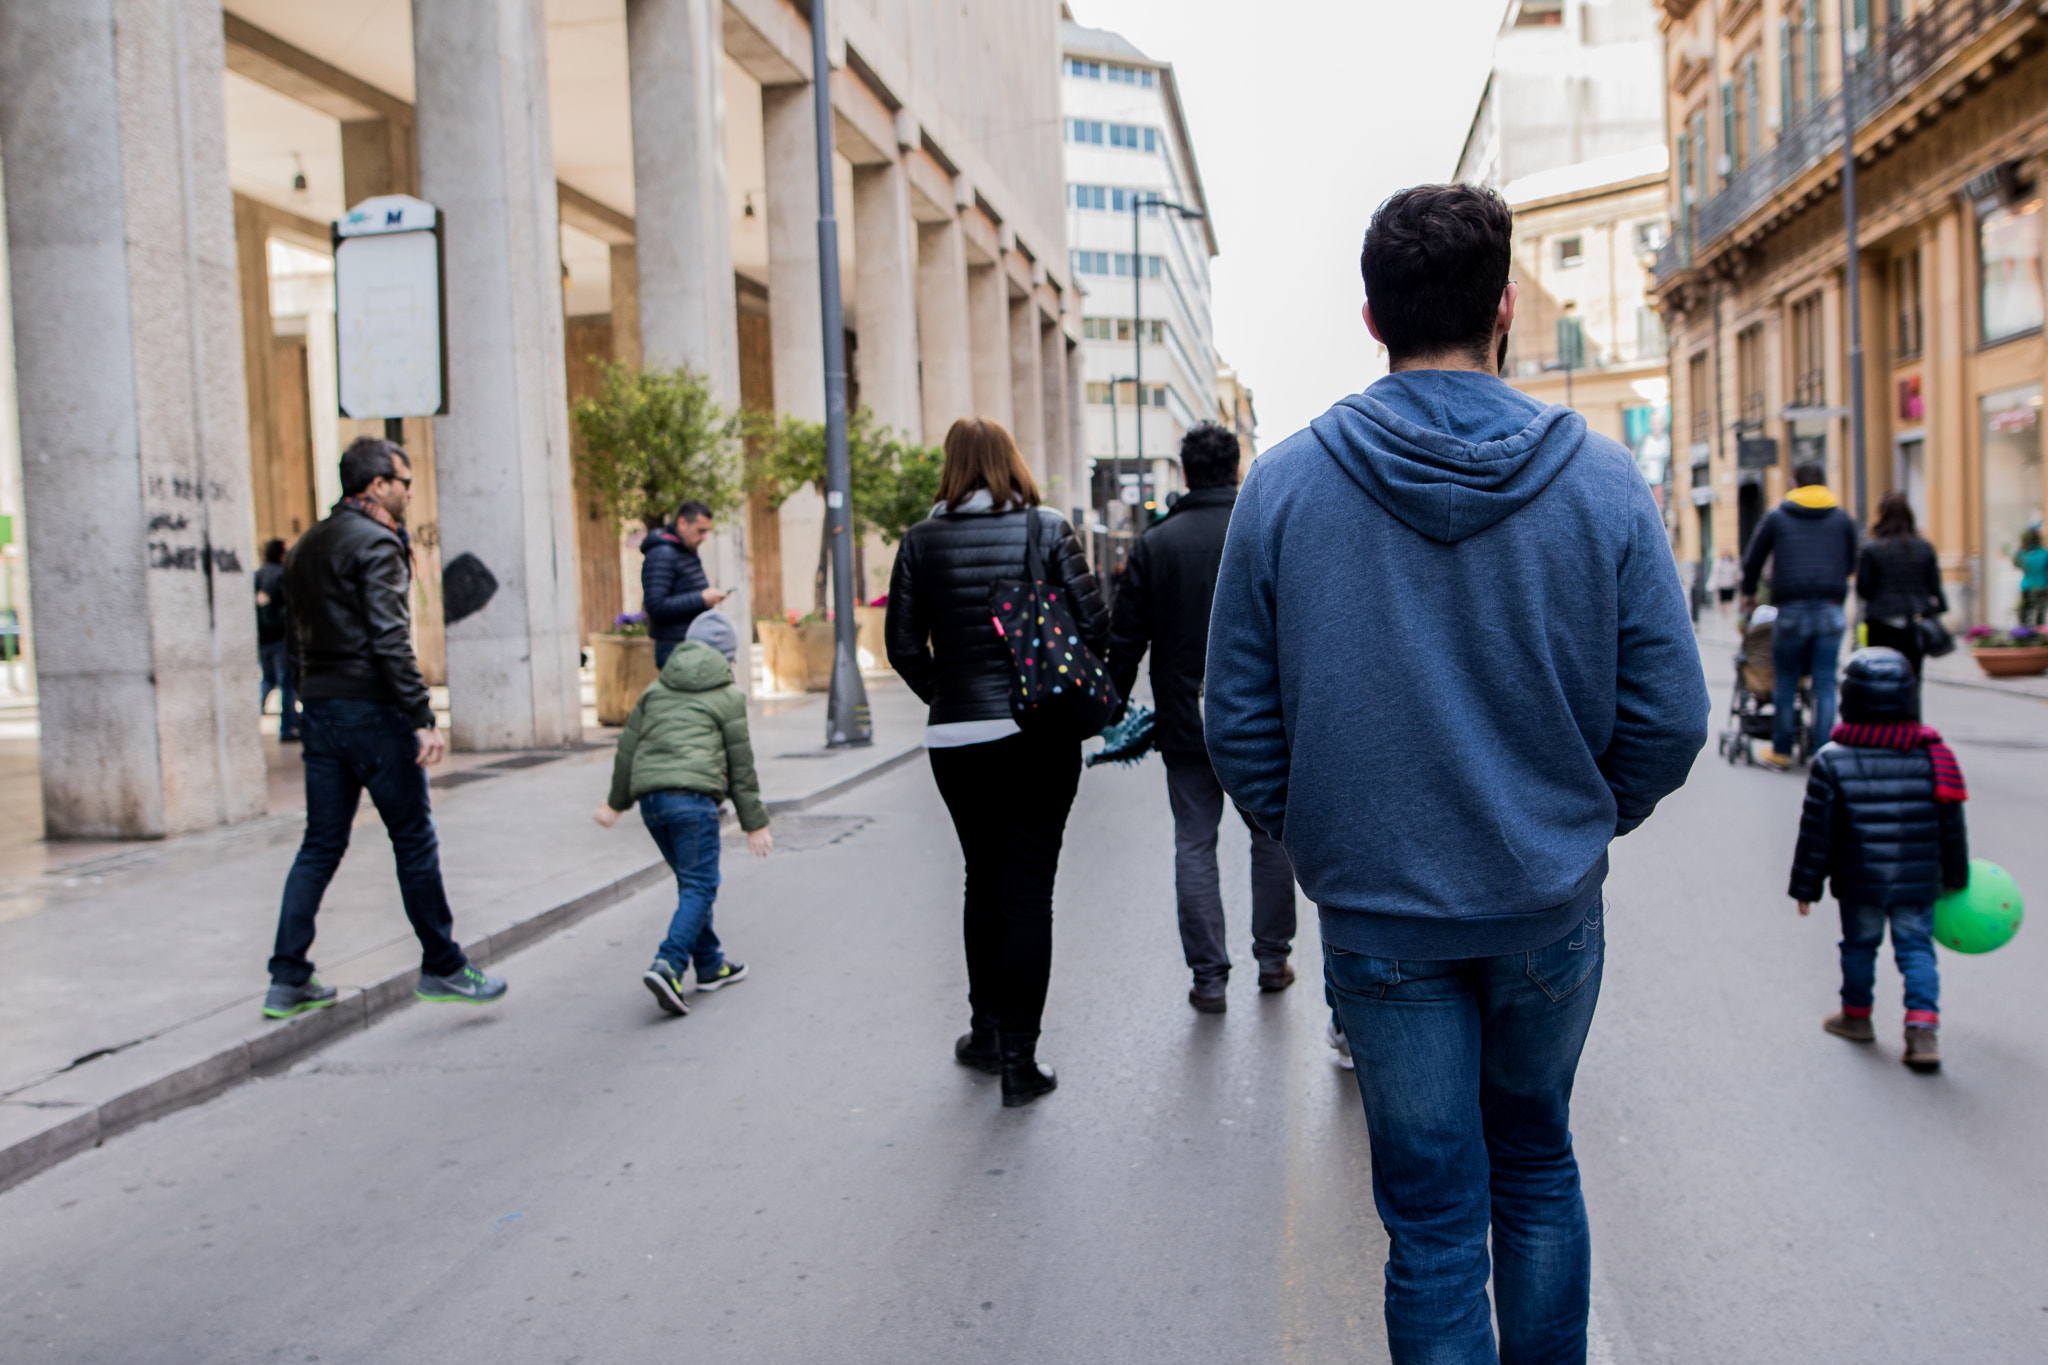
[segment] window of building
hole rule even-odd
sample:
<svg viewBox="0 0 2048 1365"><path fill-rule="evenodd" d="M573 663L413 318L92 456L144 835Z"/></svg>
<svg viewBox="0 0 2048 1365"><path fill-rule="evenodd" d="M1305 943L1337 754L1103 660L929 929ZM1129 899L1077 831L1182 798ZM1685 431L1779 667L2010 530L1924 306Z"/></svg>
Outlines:
<svg viewBox="0 0 2048 1365"><path fill-rule="evenodd" d="M1737 375L1740 400L1740 422L1746 428L1761 428L1765 417L1765 342L1763 325L1759 322L1744 329L1737 335Z"/></svg>
<svg viewBox="0 0 2048 1365"><path fill-rule="evenodd" d="M1581 370L1586 368L1586 350L1584 329L1578 316L1567 315L1558 318L1555 323L1556 363L1567 370Z"/></svg>
<svg viewBox="0 0 2048 1365"><path fill-rule="evenodd" d="M1103 74L1102 63L1070 59L1066 62L1068 75L1079 78L1100 80Z"/></svg>
<svg viewBox="0 0 2048 1365"><path fill-rule="evenodd" d="M1088 144L1099 145L1104 142L1104 124L1099 121L1068 119L1067 124L1069 141L1078 144Z"/></svg>
<svg viewBox="0 0 2048 1365"><path fill-rule="evenodd" d="M1893 288L1895 303L1895 340L1898 356L1902 358L1917 356L1923 350L1923 308L1920 254L1916 248L1894 259L1893 266Z"/></svg>
<svg viewBox="0 0 2048 1365"><path fill-rule="evenodd" d="M1563 0L1523 0L1515 20L1516 26L1556 26L1564 24Z"/></svg>
<svg viewBox="0 0 2048 1365"><path fill-rule="evenodd" d="M1792 404L1799 407L1825 407L1825 349L1821 292L1816 291L1794 302L1791 312Z"/></svg>
<svg viewBox="0 0 2048 1365"><path fill-rule="evenodd" d="M1579 234L1557 239L1556 245L1556 261L1559 268L1575 268L1584 264L1583 238Z"/></svg>
<svg viewBox="0 0 2048 1365"><path fill-rule="evenodd" d="M1155 128L1111 123L1107 125L1108 133L1108 145L1133 150L1155 151L1157 147L1157 133ZM1099 142L1103 139L1099 135L1091 137L1090 141ZM1099 129L1102 125L1092 123L1091 128Z"/></svg>
<svg viewBox="0 0 2048 1365"><path fill-rule="evenodd" d="M1075 274L1107 275L1111 273L1110 252L1078 251L1072 252L1072 268Z"/></svg>
<svg viewBox="0 0 2048 1365"><path fill-rule="evenodd" d="M1737 62L1740 73L1737 114L1737 132L1732 151L1738 169L1756 159L1760 150L1760 126L1761 119L1759 57L1757 50L1753 47Z"/></svg>
<svg viewBox="0 0 2048 1365"><path fill-rule="evenodd" d="M1108 405L1113 401L1119 405L1134 405L1134 397L1139 391L1129 380L1114 385L1115 392L1112 396L1112 385L1107 382L1089 382L1086 386L1086 401L1091 404ZM1167 387L1163 385L1145 385L1143 391L1143 406L1167 407Z"/></svg>
<svg viewBox="0 0 2048 1365"><path fill-rule="evenodd" d="M1069 186L1069 204L1072 208L1101 210L1107 207L1107 187L1074 184Z"/></svg>
<svg viewBox="0 0 2048 1365"><path fill-rule="evenodd" d="M2042 198L2037 194L2022 202L1979 211L1978 232L1980 299L1983 341L1990 343L2042 328L2044 311L2041 266Z"/></svg>
<svg viewBox="0 0 2048 1365"><path fill-rule="evenodd" d="M1134 85L1144 88L1153 88L1156 84L1156 73L1152 70L1116 65L1107 65L1105 72L1105 78L1112 82Z"/></svg>
<svg viewBox="0 0 2048 1365"><path fill-rule="evenodd" d="M1786 7L1779 26L1781 105L1781 128L1788 125L1803 109L1818 103L1820 98L1821 37L1817 0L1792 0Z"/></svg>
<svg viewBox="0 0 2048 1365"><path fill-rule="evenodd" d="M1661 315L1658 310L1647 305L1639 305L1636 310L1636 359L1650 359L1663 355L1667 349L1667 341Z"/></svg>
<svg viewBox="0 0 2048 1365"><path fill-rule="evenodd" d="M1713 430L1712 397L1709 381L1709 359L1707 351L1703 349L1689 357L1687 395L1690 413L1690 439L1695 445L1710 442Z"/></svg>
<svg viewBox="0 0 2048 1365"><path fill-rule="evenodd" d="M1655 219L1636 223L1632 230L1635 253L1640 256L1660 250L1667 239L1667 225L1662 219Z"/></svg>
<svg viewBox="0 0 2048 1365"><path fill-rule="evenodd" d="M1083 319L1083 339L1128 342L1132 340L1132 321L1127 318L1108 318L1092 317ZM1159 343L1165 341L1165 325L1162 320L1152 319L1146 321L1144 327L1145 337L1148 342Z"/></svg>
<svg viewBox="0 0 2048 1365"><path fill-rule="evenodd" d="M1731 177L1738 165L1737 152L1739 133L1737 83L1732 79L1721 83L1720 92L1722 150L1718 163L1719 174L1724 184Z"/></svg>

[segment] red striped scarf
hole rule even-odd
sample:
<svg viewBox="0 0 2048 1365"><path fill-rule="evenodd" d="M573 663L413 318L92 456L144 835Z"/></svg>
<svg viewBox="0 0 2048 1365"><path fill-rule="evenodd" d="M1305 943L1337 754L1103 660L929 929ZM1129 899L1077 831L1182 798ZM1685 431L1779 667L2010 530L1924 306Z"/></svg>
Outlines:
<svg viewBox="0 0 2048 1365"><path fill-rule="evenodd" d="M1965 780L1953 753L1933 728L1914 722L1870 723L1858 724L1843 722L1835 726L1830 737L1835 742L1849 746L1905 750L1927 748L1933 764L1936 800L1949 802L1964 802L1967 798Z"/></svg>

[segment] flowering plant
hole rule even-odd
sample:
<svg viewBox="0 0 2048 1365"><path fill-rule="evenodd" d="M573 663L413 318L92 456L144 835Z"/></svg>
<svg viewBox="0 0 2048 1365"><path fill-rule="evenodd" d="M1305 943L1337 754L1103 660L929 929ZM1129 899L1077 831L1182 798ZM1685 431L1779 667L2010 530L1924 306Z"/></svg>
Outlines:
<svg viewBox="0 0 2048 1365"><path fill-rule="evenodd" d="M618 615L615 619L613 634L632 637L644 637L649 633L646 614L642 613L627 613Z"/></svg>
<svg viewBox="0 0 2048 1365"><path fill-rule="evenodd" d="M2020 625L2005 629L1979 624L1967 631L1965 637L1973 649L2030 648L2048 644L2048 632L2030 625Z"/></svg>

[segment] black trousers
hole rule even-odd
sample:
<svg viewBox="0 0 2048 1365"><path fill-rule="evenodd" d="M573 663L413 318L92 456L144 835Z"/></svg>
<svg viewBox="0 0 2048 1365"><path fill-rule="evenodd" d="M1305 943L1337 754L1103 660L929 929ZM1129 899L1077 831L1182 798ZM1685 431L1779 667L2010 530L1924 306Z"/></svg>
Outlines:
<svg viewBox="0 0 2048 1365"><path fill-rule="evenodd" d="M1080 744L1018 734L993 742L928 751L934 777L953 820L966 863L963 927L973 1026L1019 1035L1039 1033L1051 966L1053 889L1066 821L1077 790L1081 766Z"/></svg>
<svg viewBox="0 0 2048 1365"><path fill-rule="evenodd" d="M1871 620L1866 623L1867 644L1871 647L1888 647L1905 654L1916 675L1921 675L1924 657L1917 623L1911 623L1902 629L1877 620Z"/></svg>

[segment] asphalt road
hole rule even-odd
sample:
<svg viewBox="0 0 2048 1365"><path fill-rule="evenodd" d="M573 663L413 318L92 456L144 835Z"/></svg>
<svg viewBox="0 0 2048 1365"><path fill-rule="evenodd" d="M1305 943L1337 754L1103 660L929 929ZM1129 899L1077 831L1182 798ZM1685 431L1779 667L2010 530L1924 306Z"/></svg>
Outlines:
<svg viewBox="0 0 2048 1365"><path fill-rule="evenodd" d="M956 846L925 767L909 766L781 828L787 851L758 864L729 846L719 930L755 975L676 1021L658 1013L637 980L666 919L666 893L642 895L510 960L513 995L496 1011L418 1006L278 1077L144 1127L0 1195L0 1361L582 1362L704 1358L749 1362L1349 1362L1382 1360L1378 1228L1356 1092L1325 1049L1312 917L1294 991L1260 998L1249 971L1245 850L1233 836L1224 867L1240 971L1227 1016L1193 1015L1174 931L1164 774L1155 762L1086 775L1059 884L1057 958L1043 1054L1061 1069L1061 1090L1023 1111L1001 1110L994 1081L954 1066L949 1045L964 1023ZM1615 851L1605 995L1581 1078L1575 1124L1595 1226L1595 1361L2002 1362L2048 1358L2048 1173L2039 997L2048 926L1981 960L1944 956L1944 1072L1920 1078L1898 1064L1896 974L1881 966L1878 1047L1857 1049L1818 1030L1835 992L1832 925L1798 918L1782 892L1801 784L1717 761L1709 748L1687 789ZM1959 738L1977 850L2048 888L2040 777L2048 752L2048 706L1937 686L1929 717Z"/></svg>

